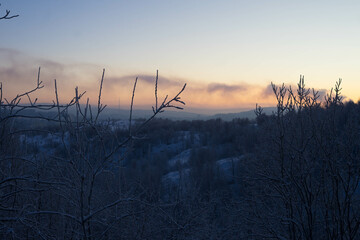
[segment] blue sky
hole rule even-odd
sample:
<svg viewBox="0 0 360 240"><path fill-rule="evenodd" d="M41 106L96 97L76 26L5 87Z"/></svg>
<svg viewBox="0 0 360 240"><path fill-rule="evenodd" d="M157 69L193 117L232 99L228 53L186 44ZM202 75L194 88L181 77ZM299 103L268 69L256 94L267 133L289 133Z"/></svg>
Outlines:
<svg viewBox="0 0 360 240"><path fill-rule="evenodd" d="M270 82L294 84L298 81L300 74L304 75L308 86L323 89L330 89L339 77L343 78L343 93L354 100L359 100L360 80L360 58L360 1L280 1L276 0L242 1L186 1L121 1L109 0L99 1L1 0L0 12L9 9L15 14L20 14L19 18L0 22L2 57L0 52L0 63L4 66L15 69L26 66L25 75L42 63L46 81L55 78L63 80L64 90L79 84L91 93L97 82L103 67L107 70L107 76L112 84L108 92L107 104L116 104L120 98L125 105L131 83L117 82L116 79L126 79L136 75L153 76L158 68L163 78L175 83L162 86L164 93L173 91L184 82L188 82L189 88L185 96L189 105L194 107L235 108L254 106L256 102L270 105L273 98L261 95ZM152 95L146 96L151 86L145 84L138 97L139 104L147 103ZM217 91L209 91L218 85ZM14 61L10 63L9 53ZM44 99L51 98L45 94Z"/></svg>

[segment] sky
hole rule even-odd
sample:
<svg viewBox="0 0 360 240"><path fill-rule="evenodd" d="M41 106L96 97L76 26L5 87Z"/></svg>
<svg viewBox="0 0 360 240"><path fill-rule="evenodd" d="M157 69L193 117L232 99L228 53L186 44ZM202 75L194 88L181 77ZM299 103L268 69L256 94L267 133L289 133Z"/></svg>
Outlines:
<svg viewBox="0 0 360 240"><path fill-rule="evenodd" d="M76 86L95 102L103 67L106 68L102 100L105 104L127 108L130 102L134 78L139 77L135 98L135 105L143 109L154 103L154 85L156 70L159 70L159 97L172 96L187 82L187 87L182 96L188 110L205 109L222 112L254 108L257 103L264 106L273 106L275 99L269 88L269 83L296 85L301 74L305 76L306 86L323 92L332 88L339 78L343 79L343 96L358 102L360 95L360 1L328 1L238 0L145 0L141 1L103 0L63 1L45 0L0 0L0 14L7 9L20 16L9 20L0 20L0 81L8 98L35 85L38 67L41 67L41 79L46 86L38 94L39 101L46 102L54 99L54 78L59 83L60 101L65 102L72 97Z"/></svg>

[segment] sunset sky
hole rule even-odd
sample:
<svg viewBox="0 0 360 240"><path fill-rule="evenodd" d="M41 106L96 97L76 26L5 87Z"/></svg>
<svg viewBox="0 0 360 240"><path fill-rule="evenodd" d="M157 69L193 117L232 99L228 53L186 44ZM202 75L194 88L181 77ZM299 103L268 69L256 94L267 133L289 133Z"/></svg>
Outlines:
<svg viewBox="0 0 360 240"><path fill-rule="evenodd" d="M142 108L153 103L153 85L157 68L159 71L159 92L161 97L174 94L185 82L189 85L181 98L187 103L188 110L199 108L231 110L245 108L254 108L256 103L269 107L275 102L269 87L270 82L294 85L303 74L307 86L322 90L331 88L339 78L343 79L343 94L356 102L360 96L360 1L327 1L233 0L178 0L155 0L131 1L111 0L61 1L39 0L0 0L0 16L7 9L20 16L10 20L0 20L0 80L8 97L34 86L38 67L42 68L41 78L46 85L39 95L39 101L45 102L54 99L53 78L58 80L61 102L71 98L75 85L87 93L88 97L95 100L102 69L106 69L103 100L105 104L126 108L130 101L133 81L139 76L138 86L135 104Z"/></svg>

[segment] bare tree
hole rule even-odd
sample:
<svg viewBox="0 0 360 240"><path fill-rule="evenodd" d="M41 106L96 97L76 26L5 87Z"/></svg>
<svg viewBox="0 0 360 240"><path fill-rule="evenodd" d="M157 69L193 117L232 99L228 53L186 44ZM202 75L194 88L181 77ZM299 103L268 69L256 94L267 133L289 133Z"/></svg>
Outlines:
<svg viewBox="0 0 360 240"><path fill-rule="evenodd" d="M357 194L359 181L359 151L359 137L353 132L359 132L359 124L355 123L358 115L357 110L351 104L347 105L348 111L345 115L341 94L341 78L326 97L324 103L319 102L319 93L305 87L304 78L301 76L296 92L290 87L272 85L277 102L277 111L263 122L261 127L265 144L261 145L257 157L257 164L251 170L251 183L255 186L245 199L251 208L251 221L255 228L253 236L260 239L266 237L272 239L359 239L359 195Z"/></svg>
<svg viewBox="0 0 360 240"><path fill-rule="evenodd" d="M158 72L155 79L155 104L152 115L142 123L133 124L132 115L137 79L135 79L130 110L128 135L117 136L112 130L111 126L100 120L100 114L106 107L101 101L105 70L103 72L100 83L97 106L94 110L87 99L84 106L80 102L86 93L75 89L75 96L66 104L60 104L57 84L54 80L55 99L52 104L38 104L36 99L31 98L32 94L43 88L39 70L36 85L34 89L18 95L11 100L3 98L1 84L0 107L1 112L0 119L2 134L1 143L2 149L0 159L2 175L0 179L0 236L16 238L18 237L31 236L47 239L54 236L66 238L87 239L98 239L103 236L116 237L122 234L121 227L125 219L144 212L144 205L148 209L158 206L144 202L141 198L136 186L131 184L123 189L119 171L122 167L122 162L131 148L132 142L137 140L139 131L143 128L156 116L168 108L183 109L174 103L186 104L179 97L185 89L186 83L182 88L173 98L166 97L158 104L157 88L158 84ZM40 151L39 154L19 146L28 132L42 132L50 135L58 144L55 152ZM27 129L17 128L16 124L25 119L49 122L56 126L52 131L32 128ZM25 97L27 103L22 102Z"/></svg>

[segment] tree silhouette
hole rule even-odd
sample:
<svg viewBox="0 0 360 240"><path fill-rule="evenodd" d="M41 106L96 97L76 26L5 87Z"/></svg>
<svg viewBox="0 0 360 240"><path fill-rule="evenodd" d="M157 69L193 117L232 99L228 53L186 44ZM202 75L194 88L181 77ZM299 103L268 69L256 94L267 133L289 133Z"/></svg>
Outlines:
<svg viewBox="0 0 360 240"><path fill-rule="evenodd" d="M7 8L4 15L1 15L0 13L0 20L9 19L10 19L20 16L18 15L12 15L10 14L10 10L7 10ZM1 8L1 3L0 6Z"/></svg>

